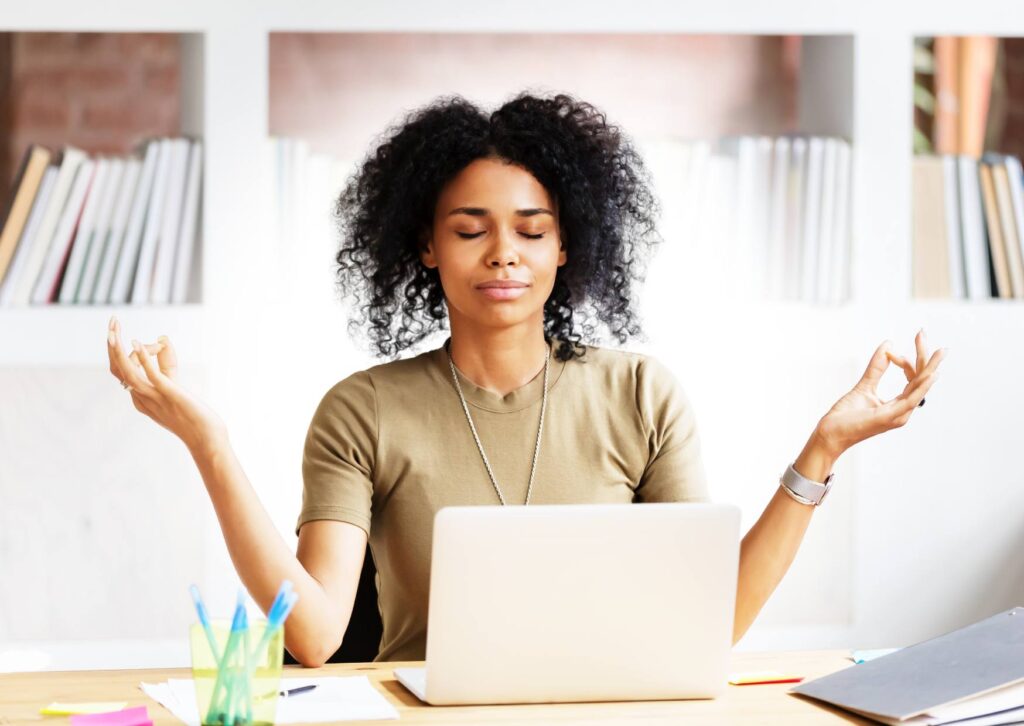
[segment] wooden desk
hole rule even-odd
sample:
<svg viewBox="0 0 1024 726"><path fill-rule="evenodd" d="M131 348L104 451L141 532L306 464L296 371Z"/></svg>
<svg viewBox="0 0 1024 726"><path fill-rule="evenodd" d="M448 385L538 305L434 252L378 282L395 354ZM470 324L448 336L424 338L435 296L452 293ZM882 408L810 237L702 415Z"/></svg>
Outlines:
<svg viewBox="0 0 1024 726"><path fill-rule="evenodd" d="M792 684L729 686L723 697L712 700L628 702L499 706L432 707L422 704L394 679L392 668L419 663L385 664L329 664L317 670L287 665L283 677L366 674L400 711L400 723L419 724L488 724L625 724L736 724L793 725L810 724L871 723L839 710L785 693ZM66 725L68 718L39 715L39 708L53 701L127 701L130 706L147 705L154 724L180 724L164 707L146 697L138 687L139 681L158 682L171 677L190 677L189 669L148 669L136 670L46 672L0 675L0 725L47 722ZM753 654L733 653L732 672L778 670L811 679L852 665L848 651L812 651ZM362 723L378 724L395 723L379 721Z"/></svg>

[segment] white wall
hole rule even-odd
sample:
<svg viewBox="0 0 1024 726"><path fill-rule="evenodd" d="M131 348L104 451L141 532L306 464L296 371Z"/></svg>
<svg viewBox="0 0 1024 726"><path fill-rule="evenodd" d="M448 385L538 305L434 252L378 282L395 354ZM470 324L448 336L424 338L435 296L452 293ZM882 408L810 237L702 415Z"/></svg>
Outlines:
<svg viewBox="0 0 1024 726"><path fill-rule="evenodd" d="M854 237L854 304L840 308L740 304L683 297L667 275L654 273L645 294L651 349L676 371L696 405L715 497L740 503L748 526L772 494L780 468L796 456L818 417L857 379L874 347L887 336L909 354L917 327L926 326L933 344L952 348L941 380L906 428L866 442L839 462L835 493L816 516L793 568L740 648L867 647L907 644L1024 601L1024 572L1019 554L1024 534L1024 477L1014 463L1017 424L1024 397L1016 375L1024 363L1024 317L1016 304L916 302L909 299L910 42L914 35L935 32L1021 34L1024 26L1010 2L938 3L732 2L686 6L665 2L633 2L627 15L618 3L519 3L471 13L467 3L200 2L191 0L147 8L122 0L93 7L52 0L3 9L0 24L12 29L159 29L204 32L205 40L204 126L207 143L204 306L185 313L187 345L180 351L200 369L196 386L225 418L246 469L288 543L299 500L299 443L318 396L335 380L369 362L341 336L341 316L332 308L266 303L260 291L272 271L265 210L270 168L257 150L268 134L267 31L272 30L533 30L539 17L554 30L746 33L816 32L853 35ZM236 582L200 484L178 444L130 408L105 370L100 339L110 309L83 316L0 313L2 415L0 419L0 652L39 646L51 653L49 666L140 665L138 640L153 641L145 651L183 664L189 582L200 581L218 611L226 611ZM169 312L118 310L131 334L149 340L167 329ZM48 356L16 352L32 333ZM655 272L671 271L672 238ZM92 594L99 584L125 597L111 601ZM884 384L889 396L901 387L895 372Z"/></svg>

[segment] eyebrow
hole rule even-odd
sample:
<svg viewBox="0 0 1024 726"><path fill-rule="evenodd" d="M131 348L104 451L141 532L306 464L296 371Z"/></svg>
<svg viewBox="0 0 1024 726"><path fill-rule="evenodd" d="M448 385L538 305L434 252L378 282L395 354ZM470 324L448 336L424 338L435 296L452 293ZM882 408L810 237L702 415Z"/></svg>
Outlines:
<svg viewBox="0 0 1024 726"><path fill-rule="evenodd" d="M459 207L450 211L448 216L459 214L464 214L474 216L485 216L490 212L486 208L476 207ZM515 215L528 217L540 214L546 214L554 216L552 212L545 208L531 208L527 209L515 210Z"/></svg>

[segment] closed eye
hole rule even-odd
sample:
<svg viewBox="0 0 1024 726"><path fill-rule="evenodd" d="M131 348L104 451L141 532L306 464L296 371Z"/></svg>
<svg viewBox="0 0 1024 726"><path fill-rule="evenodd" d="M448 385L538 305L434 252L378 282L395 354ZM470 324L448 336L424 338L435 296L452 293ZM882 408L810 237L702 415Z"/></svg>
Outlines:
<svg viewBox="0 0 1024 726"><path fill-rule="evenodd" d="M473 239L485 233L481 230L480 232L472 233L457 232L459 237L465 239ZM539 239L543 237L545 233L531 234L520 232L521 235L529 239Z"/></svg>

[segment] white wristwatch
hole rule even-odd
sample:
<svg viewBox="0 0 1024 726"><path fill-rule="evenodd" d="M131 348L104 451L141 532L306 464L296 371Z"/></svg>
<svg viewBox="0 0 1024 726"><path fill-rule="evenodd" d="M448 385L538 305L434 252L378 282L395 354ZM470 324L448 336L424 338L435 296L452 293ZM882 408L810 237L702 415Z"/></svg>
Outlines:
<svg viewBox="0 0 1024 726"><path fill-rule="evenodd" d="M780 478L780 485L791 498L803 504L817 506L824 501L826 494L830 491L834 477L834 473L830 473L823 484L806 478L799 474L791 463Z"/></svg>

